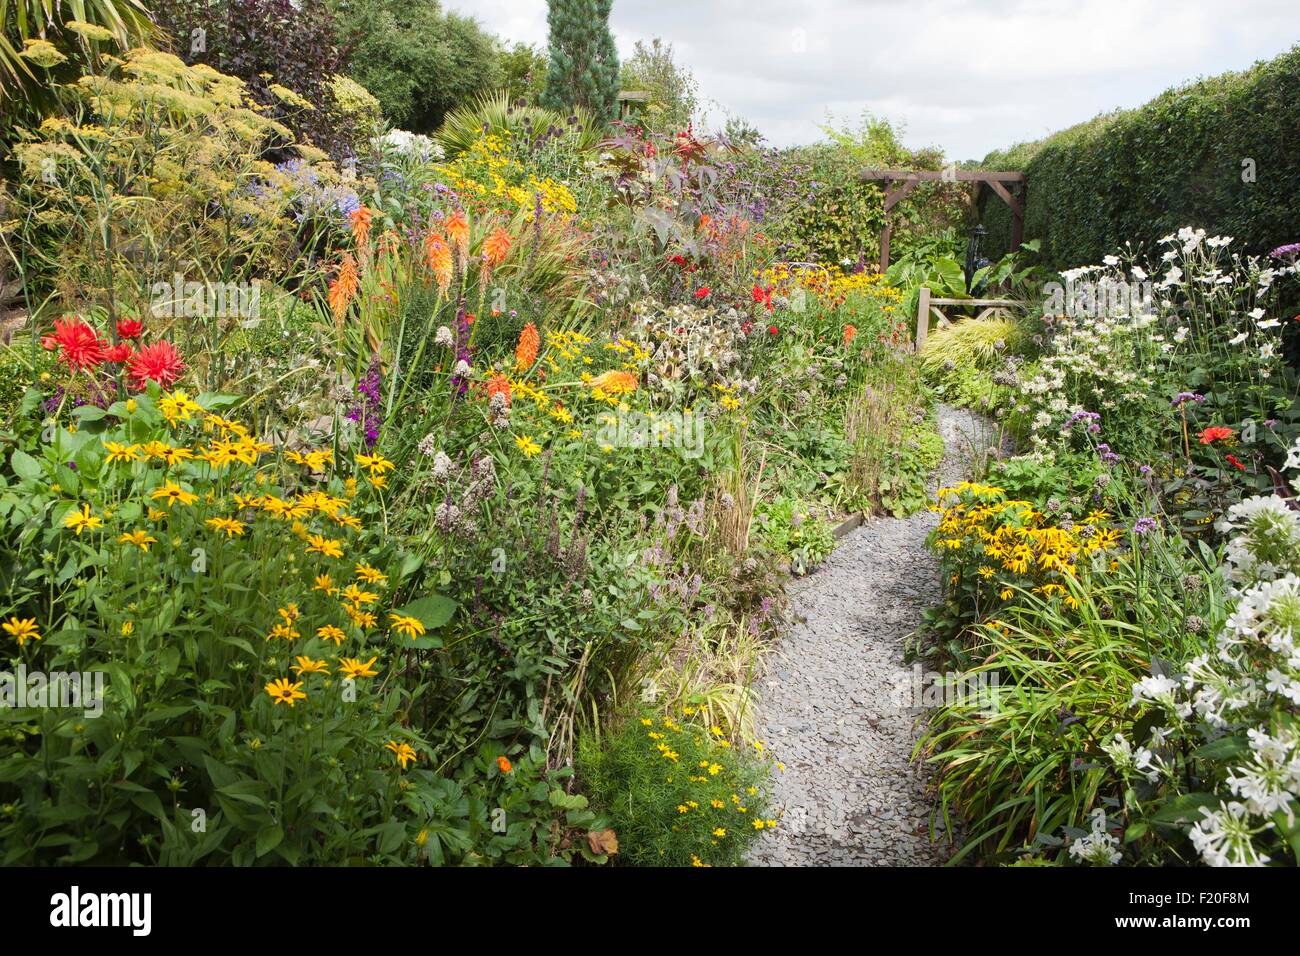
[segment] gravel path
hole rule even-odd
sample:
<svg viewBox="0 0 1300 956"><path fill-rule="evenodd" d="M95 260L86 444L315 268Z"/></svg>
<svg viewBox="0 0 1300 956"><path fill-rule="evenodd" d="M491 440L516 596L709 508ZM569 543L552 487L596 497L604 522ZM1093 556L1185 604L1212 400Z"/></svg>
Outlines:
<svg viewBox="0 0 1300 956"><path fill-rule="evenodd" d="M903 644L939 591L938 564L925 547L925 537L937 523L937 515L927 510L906 519L877 518L846 535L824 565L789 588L794 626L780 638L760 685L760 734L772 755L786 765L774 780L775 802L785 810L783 825L758 839L749 859L755 865L939 865L950 853L946 843L932 844L928 833L930 806L923 774L910 761L922 709L911 705L918 674L903 664ZM973 413L940 405L938 425L946 447L934 487L955 483L966 477L973 449L983 449L996 440L993 428Z"/></svg>

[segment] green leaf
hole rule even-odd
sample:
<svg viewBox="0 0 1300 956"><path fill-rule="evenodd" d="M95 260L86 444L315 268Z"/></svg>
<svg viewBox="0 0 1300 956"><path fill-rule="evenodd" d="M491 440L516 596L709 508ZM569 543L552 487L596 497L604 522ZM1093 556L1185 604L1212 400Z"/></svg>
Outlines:
<svg viewBox="0 0 1300 956"><path fill-rule="evenodd" d="M256 836L255 855L260 858L276 848L284 840L284 830L277 824L271 824L261 829Z"/></svg>
<svg viewBox="0 0 1300 956"><path fill-rule="evenodd" d="M11 456L10 462L12 470L19 478L31 480L41 479L43 472L38 461L31 456L19 449L15 449Z"/></svg>
<svg viewBox="0 0 1300 956"><path fill-rule="evenodd" d="M459 605L456 601L443 595L434 594L417 600L393 612L398 615L416 618L430 631L440 628L450 621ZM402 646L421 648L438 648L443 646L442 639L432 634L426 634L413 640L394 633L394 636Z"/></svg>
<svg viewBox="0 0 1300 956"><path fill-rule="evenodd" d="M1222 761L1246 753L1249 748L1248 742L1244 737L1226 736L1201 746L1193 754L1198 758L1214 761Z"/></svg>

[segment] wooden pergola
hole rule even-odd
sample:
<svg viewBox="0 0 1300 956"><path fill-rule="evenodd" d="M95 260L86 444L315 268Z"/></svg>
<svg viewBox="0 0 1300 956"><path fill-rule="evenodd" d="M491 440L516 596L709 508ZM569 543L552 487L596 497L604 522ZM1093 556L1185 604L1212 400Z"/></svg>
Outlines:
<svg viewBox="0 0 1300 956"><path fill-rule="evenodd" d="M885 224L881 231L879 268L882 273L888 268L892 227L889 215L893 207L911 192L918 183L930 181L959 182L973 182L990 187L1011 209L1013 219L1011 241L1012 250L1018 249L1022 241L1024 208L1027 197L1027 186L1024 174L1020 172L949 170L939 171L865 170L859 174L860 181L884 181L887 189L884 208ZM1019 187L1019 199L1013 195L1010 187Z"/></svg>

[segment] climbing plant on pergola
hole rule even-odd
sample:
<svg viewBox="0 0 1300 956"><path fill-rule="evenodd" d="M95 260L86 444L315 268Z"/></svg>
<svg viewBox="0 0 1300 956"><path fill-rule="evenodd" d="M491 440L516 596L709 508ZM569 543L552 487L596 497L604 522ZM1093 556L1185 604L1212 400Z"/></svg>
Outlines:
<svg viewBox="0 0 1300 956"><path fill-rule="evenodd" d="M1022 242L1024 210L1027 197L1027 184L1023 173L1006 171L977 171L949 169L939 171L893 170L865 170L858 175L861 181L884 181L887 189L884 207L885 220L880 237L880 272L884 271L889 267L892 227L890 211L922 181L977 182L977 190L987 184L1011 209L1013 219L1011 241L1011 250L1017 250ZM1018 188L1019 198L1012 194L1012 188Z"/></svg>

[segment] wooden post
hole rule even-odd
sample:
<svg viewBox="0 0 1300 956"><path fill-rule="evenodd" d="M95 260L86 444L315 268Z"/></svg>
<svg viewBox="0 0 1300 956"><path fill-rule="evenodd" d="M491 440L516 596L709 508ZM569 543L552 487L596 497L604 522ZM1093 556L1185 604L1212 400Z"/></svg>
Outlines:
<svg viewBox="0 0 1300 956"><path fill-rule="evenodd" d="M928 333L931 289L923 285L919 290L916 332L914 344L914 350L919 353L924 347Z"/></svg>
<svg viewBox="0 0 1300 956"><path fill-rule="evenodd" d="M887 220L881 231L880 242L880 253L879 270L882 274L888 269L890 262L890 240L892 229L892 224Z"/></svg>

